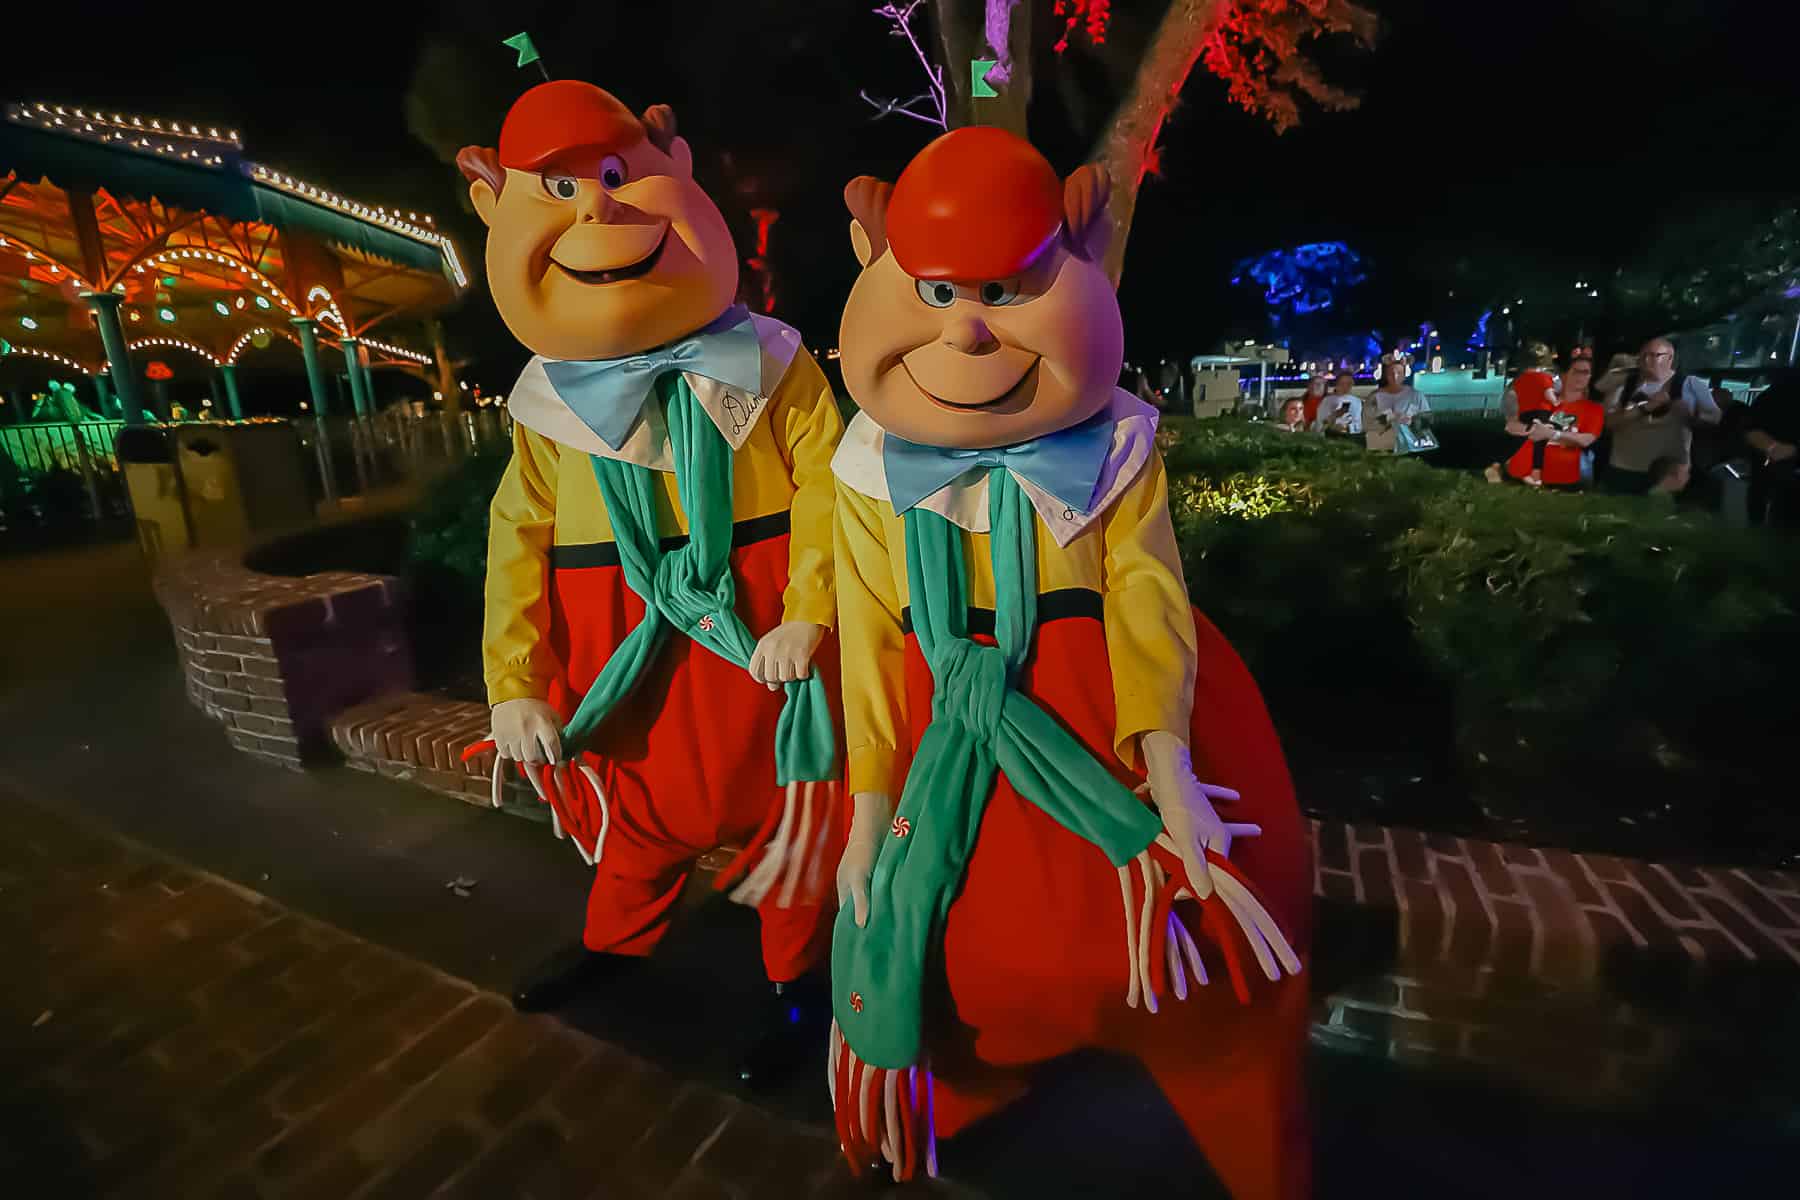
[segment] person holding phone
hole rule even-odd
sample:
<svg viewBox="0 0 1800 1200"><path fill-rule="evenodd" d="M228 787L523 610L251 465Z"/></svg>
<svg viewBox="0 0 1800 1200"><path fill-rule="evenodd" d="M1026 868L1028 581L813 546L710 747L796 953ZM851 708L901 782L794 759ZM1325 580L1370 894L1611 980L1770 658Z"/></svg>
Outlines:
<svg viewBox="0 0 1800 1200"><path fill-rule="evenodd" d="M1704 380L1677 372L1674 346L1667 339L1658 337L1646 342L1638 354L1638 365L1606 400L1606 429L1612 439L1611 456L1603 480L1606 490L1619 494L1646 495L1652 488L1651 466L1664 458L1673 460L1674 476L1663 481L1667 490L1680 492L1686 485L1690 471L1692 428L1697 424L1717 425L1723 417Z"/></svg>

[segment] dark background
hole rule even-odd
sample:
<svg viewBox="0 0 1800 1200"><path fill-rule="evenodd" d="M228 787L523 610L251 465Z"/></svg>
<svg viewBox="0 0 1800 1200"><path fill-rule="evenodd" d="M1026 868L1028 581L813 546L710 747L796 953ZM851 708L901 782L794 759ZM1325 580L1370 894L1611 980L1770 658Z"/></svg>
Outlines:
<svg viewBox="0 0 1800 1200"><path fill-rule="evenodd" d="M1431 318L1457 341L1459 324L1503 292L1572 288L1575 278L1606 278L1679 220L1703 220L1797 192L1798 7L1759 0L1519 0L1505 7L1427 0L1369 0L1384 20L1374 51L1319 45L1329 77L1366 97L1354 113L1314 113L1286 136L1226 103L1223 83L1197 67L1164 134L1163 176L1145 181L1121 290L1132 357L1213 351L1223 337L1264 330L1257 296L1228 282L1236 259L1281 245L1341 238L1369 260L1372 276L1339 320L1398 329ZM529 28L553 75L593 79L636 106L673 103L705 176L749 246L751 206L779 209L771 245L781 313L815 346L835 345L838 308L853 273L840 188L855 173L894 175L933 130L898 117L872 121L856 90L909 96L921 83L910 52L862 0L357 5L315 10L190 1L155 8L87 3L17 6L9 14L5 98L94 105L241 129L249 156L377 205L429 211L478 259L481 233L463 201L461 179L441 156L465 140L493 140L507 102L541 75L515 69L501 38ZM1063 171L1082 161L1118 93L1120 64L1147 35L1163 5L1118 0L1106 62L1077 44L1064 56L1038 59L1033 136ZM481 386L505 389L523 358L478 288L448 318L450 342Z"/></svg>

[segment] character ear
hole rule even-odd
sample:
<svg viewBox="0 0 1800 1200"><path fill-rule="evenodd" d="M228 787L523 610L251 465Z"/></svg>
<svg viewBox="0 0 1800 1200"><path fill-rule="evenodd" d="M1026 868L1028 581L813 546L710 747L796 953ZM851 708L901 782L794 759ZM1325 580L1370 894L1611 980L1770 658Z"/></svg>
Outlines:
<svg viewBox="0 0 1800 1200"><path fill-rule="evenodd" d="M1104 168L1093 163L1079 168L1068 177L1064 186L1064 233L1066 242L1073 253L1088 260L1097 262L1103 259L1112 235L1112 223L1107 207L1110 190L1110 179Z"/></svg>
<svg viewBox="0 0 1800 1200"><path fill-rule="evenodd" d="M846 186L844 195L846 204L852 215L851 232L852 244L860 263L866 267L886 250L885 217L893 186L871 176L858 176Z"/></svg>
<svg viewBox="0 0 1800 1200"><path fill-rule="evenodd" d="M872 262L876 255L870 236L858 220L853 219L850 223L849 230L854 253L860 265L866 268Z"/></svg>
<svg viewBox="0 0 1800 1200"><path fill-rule="evenodd" d="M493 148L469 146L459 150L455 163L470 182L470 199L477 213L484 223L489 225L501 191L504 187L506 175Z"/></svg>
<svg viewBox="0 0 1800 1200"><path fill-rule="evenodd" d="M677 125L674 112L670 106L659 104L647 108L640 119L650 142L665 153L673 154L672 146L677 139Z"/></svg>

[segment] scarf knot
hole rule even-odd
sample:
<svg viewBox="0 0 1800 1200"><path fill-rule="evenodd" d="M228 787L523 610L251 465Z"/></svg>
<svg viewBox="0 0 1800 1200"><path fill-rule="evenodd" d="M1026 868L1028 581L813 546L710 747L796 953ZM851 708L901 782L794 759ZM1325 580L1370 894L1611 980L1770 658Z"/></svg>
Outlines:
<svg viewBox="0 0 1800 1200"><path fill-rule="evenodd" d="M999 737L1006 697L1010 684L1008 663L1001 649L976 643L965 638L951 637L938 646L934 664L933 721L956 721L981 742L991 744Z"/></svg>

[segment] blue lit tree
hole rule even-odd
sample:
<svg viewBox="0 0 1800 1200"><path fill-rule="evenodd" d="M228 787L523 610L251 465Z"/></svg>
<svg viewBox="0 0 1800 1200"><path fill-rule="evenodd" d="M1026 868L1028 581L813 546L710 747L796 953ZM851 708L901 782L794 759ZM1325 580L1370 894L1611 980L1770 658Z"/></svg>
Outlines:
<svg viewBox="0 0 1800 1200"><path fill-rule="evenodd" d="M1361 256L1341 242L1316 242L1275 250L1240 261L1234 269L1233 285L1261 287L1264 306L1271 324L1279 330L1292 325L1295 318L1341 308L1348 292L1368 278Z"/></svg>

